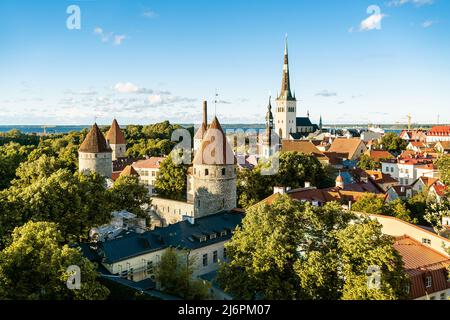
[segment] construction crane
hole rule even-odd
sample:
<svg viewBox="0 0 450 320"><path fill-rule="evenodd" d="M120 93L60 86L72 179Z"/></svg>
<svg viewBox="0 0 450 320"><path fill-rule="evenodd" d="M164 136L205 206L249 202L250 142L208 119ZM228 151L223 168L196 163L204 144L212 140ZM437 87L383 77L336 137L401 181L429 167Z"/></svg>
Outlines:
<svg viewBox="0 0 450 320"><path fill-rule="evenodd" d="M407 115L408 123L408 130L411 130L411 123L412 117L409 113L409 115Z"/></svg>

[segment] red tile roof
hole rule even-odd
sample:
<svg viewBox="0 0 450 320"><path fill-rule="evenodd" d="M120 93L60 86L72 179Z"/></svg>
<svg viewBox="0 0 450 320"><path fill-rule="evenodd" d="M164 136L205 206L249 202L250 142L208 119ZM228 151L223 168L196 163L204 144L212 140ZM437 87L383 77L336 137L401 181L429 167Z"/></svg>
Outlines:
<svg viewBox="0 0 450 320"><path fill-rule="evenodd" d="M450 126L435 126L430 130L428 131L427 135L430 136L450 136Z"/></svg>
<svg viewBox="0 0 450 320"><path fill-rule="evenodd" d="M126 140L124 135L116 119L114 119L110 129L108 131L106 136L106 140L107 140L109 144L126 144Z"/></svg>

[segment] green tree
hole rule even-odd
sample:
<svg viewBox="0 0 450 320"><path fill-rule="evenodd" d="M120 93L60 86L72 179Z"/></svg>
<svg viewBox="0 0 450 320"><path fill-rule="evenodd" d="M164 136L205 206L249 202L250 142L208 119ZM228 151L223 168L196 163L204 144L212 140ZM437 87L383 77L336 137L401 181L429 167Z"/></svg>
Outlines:
<svg viewBox="0 0 450 320"><path fill-rule="evenodd" d="M271 205L261 203L248 209L241 226L236 229L230 242L226 245L229 262L220 266L217 280L224 290L238 299L339 299L351 297L355 299L385 299L395 297L403 297L403 280L404 275L401 263L401 259L392 247L393 238L381 236L381 225L368 220L363 220L342 209L338 203L329 203L322 207L318 207L292 200L286 195L279 195ZM367 268L372 265L378 265L382 271L382 279L387 283L380 287L381 292L368 294L367 285ZM347 284L347 278L356 286L352 289ZM364 240L361 251L357 246L358 242Z"/></svg>
<svg viewBox="0 0 450 320"><path fill-rule="evenodd" d="M392 201L386 205L385 209L385 213L389 215L393 216L404 221L416 224L418 223L418 221L415 217L414 220L411 216L411 212L407 207L407 206L406 202L405 202L400 199L395 199L397 200Z"/></svg>
<svg viewBox="0 0 450 320"><path fill-rule="evenodd" d="M31 151L33 147L31 146L23 146L19 144L14 142L9 143L4 145L0 145L0 190L7 188L15 177L16 170L22 162L26 160L28 155Z"/></svg>
<svg viewBox="0 0 450 320"><path fill-rule="evenodd" d="M357 164L358 168L359 168L363 170L376 170L380 168L380 163L371 158L369 155L363 154L360 158Z"/></svg>
<svg viewBox="0 0 450 320"><path fill-rule="evenodd" d="M246 208L262 200L272 194L275 186L289 187L293 189L297 188L304 187L305 182L309 182L313 185L319 188L328 187L334 185L334 180L327 174L327 170L322 165L315 157L296 152L282 152L278 158L278 170L272 175L263 175L262 170L271 166L271 162L261 162L251 171L244 171L238 174L238 179L237 186L239 205Z"/></svg>
<svg viewBox="0 0 450 320"><path fill-rule="evenodd" d="M352 210L356 212L362 212L372 214L382 214L385 212L385 208L384 199L383 199L372 193L366 193L357 201L352 205Z"/></svg>
<svg viewBox="0 0 450 320"><path fill-rule="evenodd" d="M393 248L393 237L382 234L380 224L373 220L365 220L358 223L351 224L337 233L339 251L341 260L341 269L345 282L342 291L342 299L347 300L392 300L405 299L407 296L406 291L406 287L408 279L404 271L402 258L398 252ZM379 272L380 280L378 288L374 288L368 285L368 272Z"/></svg>
<svg viewBox="0 0 450 320"><path fill-rule="evenodd" d="M36 172L36 176L43 177L28 185L17 183L7 190L4 195L0 196L1 206L6 207L8 211L8 218L3 218L3 224L1 228L3 232L3 236L7 236L14 228L30 220L55 222L59 224L62 235L67 242L86 239L91 228L108 222L110 218L110 210L111 202L109 193L106 191L104 178L96 174L86 175L77 173L73 174L67 169L60 169L46 177L45 174Z"/></svg>
<svg viewBox="0 0 450 320"><path fill-rule="evenodd" d="M114 183L113 187L109 191L112 201L112 210L126 210L136 214L142 217L146 217L145 209L151 202L149 194L147 189L144 185L140 184L138 177L132 176L120 176Z"/></svg>
<svg viewBox="0 0 450 320"><path fill-rule="evenodd" d="M450 185L450 155L442 155L442 156L438 158L435 162L438 168L440 175L440 179L444 184L449 185Z"/></svg>
<svg viewBox="0 0 450 320"><path fill-rule="evenodd" d="M376 146L377 149L380 149L389 151L398 154L402 152L402 150L405 150L407 146L407 142L399 136L393 132L389 132L384 135Z"/></svg>
<svg viewBox="0 0 450 320"><path fill-rule="evenodd" d="M161 162L159 171L155 183L155 189L159 196L170 199L177 200L185 200L186 196L187 180L187 166L183 164L175 164L172 159L172 155L170 155Z"/></svg>
<svg viewBox="0 0 450 320"><path fill-rule="evenodd" d="M448 191L445 196L439 201L435 201L429 204L426 210L426 214L425 214L424 218L433 228L439 234L445 231L445 227L442 224L442 218L450 216L450 200Z"/></svg>
<svg viewBox="0 0 450 320"><path fill-rule="evenodd" d="M210 298L209 289L209 285L204 283L202 280L197 280L193 278L193 274L195 261L195 257L189 257L186 251L177 252L177 250L173 248L168 248L162 255L159 263L156 267L155 274L156 279L160 284L163 291L169 294L176 295L188 300L202 300Z"/></svg>
<svg viewBox="0 0 450 320"><path fill-rule="evenodd" d="M12 241L9 246L0 252L0 299L21 299L30 300L55 299L60 300L75 299L90 300L105 299L109 293L108 289L98 283L96 266L83 257L80 251L62 244L62 240L56 224L47 222L29 222L15 229L12 235ZM66 284L69 278L68 267L74 265L79 266L81 273L81 285L80 289L69 290Z"/></svg>

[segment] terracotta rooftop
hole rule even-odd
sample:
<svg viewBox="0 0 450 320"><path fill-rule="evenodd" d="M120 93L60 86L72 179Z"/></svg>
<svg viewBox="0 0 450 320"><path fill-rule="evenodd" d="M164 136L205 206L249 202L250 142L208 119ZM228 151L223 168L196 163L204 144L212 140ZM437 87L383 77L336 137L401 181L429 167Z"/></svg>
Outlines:
<svg viewBox="0 0 450 320"><path fill-rule="evenodd" d="M124 170L120 173L120 176L139 176L138 172L132 167L134 166L129 165L127 166L126 166Z"/></svg>
<svg viewBox="0 0 450 320"><path fill-rule="evenodd" d="M111 148L108 145L103 134L100 130L96 123L94 124L81 145L78 151L86 153L105 153L112 152Z"/></svg>
<svg viewBox="0 0 450 320"><path fill-rule="evenodd" d="M393 158L393 156L390 152L383 150L368 150L366 153L370 158L378 162L379 161L383 159L388 159Z"/></svg>
<svg viewBox="0 0 450 320"><path fill-rule="evenodd" d="M166 158L162 157L151 157L148 159L142 160L136 161L136 162L132 164L132 167L140 169L147 169L158 168L160 167L160 163Z"/></svg>
<svg viewBox="0 0 450 320"><path fill-rule="evenodd" d="M283 140L282 143L282 152L294 151L308 155L312 155L318 158L320 158L327 159L326 155L321 151L311 142L307 140Z"/></svg>
<svg viewBox="0 0 450 320"><path fill-rule="evenodd" d="M194 139L203 139L205 132L206 134L207 128L207 127L205 123L202 123L201 125L195 134Z"/></svg>
<svg viewBox="0 0 450 320"><path fill-rule="evenodd" d="M214 118L206 132L199 148L195 155L193 162L194 165L204 165L202 164L211 165L237 164L236 158L224 132L216 116Z"/></svg>
<svg viewBox="0 0 450 320"><path fill-rule="evenodd" d="M121 129L116 119L114 119L112 124L111 127L107 133L106 138L109 144L126 144L126 140L124 134Z"/></svg>
<svg viewBox="0 0 450 320"><path fill-rule="evenodd" d="M361 143L364 143L358 138L349 138L351 139L343 138L335 138L328 151L330 153L334 153L346 155L347 158L352 158L357 150Z"/></svg>

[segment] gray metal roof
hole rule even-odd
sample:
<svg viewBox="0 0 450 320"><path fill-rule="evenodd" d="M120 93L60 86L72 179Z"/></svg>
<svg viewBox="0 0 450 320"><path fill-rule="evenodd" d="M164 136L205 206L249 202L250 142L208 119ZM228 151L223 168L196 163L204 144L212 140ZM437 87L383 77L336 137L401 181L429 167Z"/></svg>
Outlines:
<svg viewBox="0 0 450 320"><path fill-rule="evenodd" d="M244 216L243 212L229 210L231 211L222 211L212 215L196 219L194 225L187 221L183 221L161 228L157 228L151 231L139 234L132 232L127 233L117 238L98 243L98 254L105 263L113 263L169 247L176 247L186 249L195 249L211 245L211 244L231 239L231 231L235 229L241 222ZM216 239L210 239L209 235L216 233ZM199 238L206 236L206 241L200 242ZM221 236L221 231L226 231L226 235Z"/></svg>

